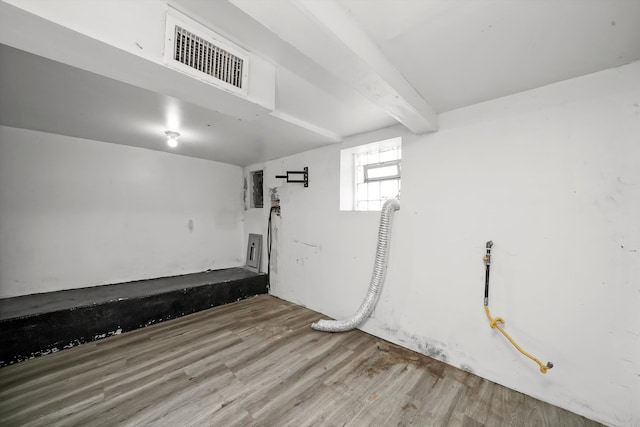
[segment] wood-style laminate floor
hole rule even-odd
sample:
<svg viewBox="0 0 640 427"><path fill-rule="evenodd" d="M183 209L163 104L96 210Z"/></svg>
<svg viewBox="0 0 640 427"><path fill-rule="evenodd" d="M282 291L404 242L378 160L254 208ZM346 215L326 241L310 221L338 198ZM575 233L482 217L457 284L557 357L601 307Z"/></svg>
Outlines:
<svg viewBox="0 0 640 427"><path fill-rule="evenodd" d="M309 324L323 316L305 308L266 295L262 295L73 348L0 369L0 426L110 426L114 425L191 426L316 426L377 426L400 425L433 426L587 426L599 424L432 359L394 345L360 331L332 334L313 331Z"/></svg>

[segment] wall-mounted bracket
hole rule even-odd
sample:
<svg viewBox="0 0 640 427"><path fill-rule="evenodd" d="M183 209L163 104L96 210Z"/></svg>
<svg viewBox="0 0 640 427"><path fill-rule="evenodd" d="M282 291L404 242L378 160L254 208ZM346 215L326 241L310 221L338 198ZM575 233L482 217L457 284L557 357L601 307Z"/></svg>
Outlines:
<svg viewBox="0 0 640 427"><path fill-rule="evenodd" d="M304 187L308 187L309 183L308 172L308 167L304 167L303 171L287 171L285 175L276 175L276 178L286 179L286 183L303 183Z"/></svg>

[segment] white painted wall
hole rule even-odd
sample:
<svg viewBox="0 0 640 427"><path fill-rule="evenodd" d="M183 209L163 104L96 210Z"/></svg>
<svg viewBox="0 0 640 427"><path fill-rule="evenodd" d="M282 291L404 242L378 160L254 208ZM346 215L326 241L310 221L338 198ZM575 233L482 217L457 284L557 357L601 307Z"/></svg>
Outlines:
<svg viewBox="0 0 640 427"><path fill-rule="evenodd" d="M181 274L244 265L244 255L240 242L242 234L242 167L137 148L0 126L0 297L5 297Z"/></svg>
<svg viewBox="0 0 640 427"><path fill-rule="evenodd" d="M416 138L397 127L355 137L338 146L331 146L266 163L265 187L278 186L283 215L276 223L272 294L341 319L356 310L365 295L373 266L378 218L376 213L339 211L339 161L342 148L403 135L403 176L401 208L395 219L388 276L375 315L361 327L365 331L471 371L483 377L599 421L618 426L640 425L640 190L640 62L443 114L439 118L441 131ZM535 364L520 355L490 326L483 311L485 241L494 240L490 306L494 315L506 318L506 329L526 349L545 362L551 360L556 366L544 376ZM306 166L310 167L310 188L280 182L273 175Z"/></svg>

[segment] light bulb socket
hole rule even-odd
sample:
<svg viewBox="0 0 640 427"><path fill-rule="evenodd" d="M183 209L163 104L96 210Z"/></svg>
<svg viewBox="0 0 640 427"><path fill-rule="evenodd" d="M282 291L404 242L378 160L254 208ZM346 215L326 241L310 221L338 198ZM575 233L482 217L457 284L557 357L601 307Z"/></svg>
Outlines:
<svg viewBox="0 0 640 427"><path fill-rule="evenodd" d="M168 130L164 132L167 137L167 143L171 148L175 148L178 144L177 138L181 135L177 132Z"/></svg>

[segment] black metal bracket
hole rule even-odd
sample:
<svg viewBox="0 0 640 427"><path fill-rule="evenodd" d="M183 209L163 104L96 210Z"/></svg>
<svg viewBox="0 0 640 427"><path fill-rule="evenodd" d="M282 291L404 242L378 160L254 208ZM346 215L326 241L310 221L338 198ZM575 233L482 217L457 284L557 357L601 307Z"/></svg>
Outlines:
<svg viewBox="0 0 640 427"><path fill-rule="evenodd" d="M287 171L285 175L275 175L276 178L286 179L286 183L303 183L304 187L308 187L309 183L308 172L308 167L304 167L303 171Z"/></svg>

